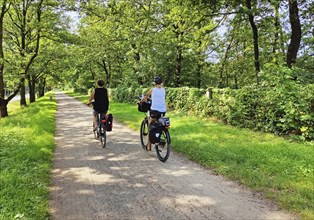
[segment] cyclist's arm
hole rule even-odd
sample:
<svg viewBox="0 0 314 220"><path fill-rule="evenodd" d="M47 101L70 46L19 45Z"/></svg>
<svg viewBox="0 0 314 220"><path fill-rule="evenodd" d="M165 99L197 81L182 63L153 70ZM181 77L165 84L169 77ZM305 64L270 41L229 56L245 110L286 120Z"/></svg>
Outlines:
<svg viewBox="0 0 314 220"><path fill-rule="evenodd" d="M90 96L88 104L90 104L94 99L94 93L96 92L93 91Z"/></svg>
<svg viewBox="0 0 314 220"><path fill-rule="evenodd" d="M150 89L142 99L141 102L145 102L149 99L147 98L150 98L152 93L152 89Z"/></svg>

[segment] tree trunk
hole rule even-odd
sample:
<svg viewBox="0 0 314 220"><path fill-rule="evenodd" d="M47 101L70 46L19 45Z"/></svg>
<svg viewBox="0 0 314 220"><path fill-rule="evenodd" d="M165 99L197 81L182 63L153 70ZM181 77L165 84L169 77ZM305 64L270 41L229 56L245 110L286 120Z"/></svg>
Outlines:
<svg viewBox="0 0 314 220"><path fill-rule="evenodd" d="M0 98L0 118L3 118L8 116L7 105L8 104L7 100L1 97Z"/></svg>
<svg viewBox="0 0 314 220"><path fill-rule="evenodd" d="M20 80L20 105L21 107L26 106L27 106L26 99L26 92L25 83L25 79L23 76Z"/></svg>
<svg viewBox="0 0 314 220"><path fill-rule="evenodd" d="M277 53L279 53L279 49L281 44L280 41L280 37L279 37L281 32L280 30L281 28L280 23L280 19L279 6L280 2L275 2L273 6L274 6L275 16L275 20L274 24L275 28L275 32L273 46L273 52L275 59L275 63L278 64L281 60L281 56Z"/></svg>
<svg viewBox="0 0 314 220"><path fill-rule="evenodd" d="M256 83L259 84L259 74L260 70L259 55L258 37L258 30L256 25L254 21L254 16L251 11L252 9L251 0L246 0L246 3L247 7L250 11L248 15L249 17L249 21L252 29L253 35L254 53L254 63L255 67Z"/></svg>
<svg viewBox="0 0 314 220"><path fill-rule="evenodd" d="M197 88L199 88L200 90L201 86L201 66L200 61L198 61L197 68Z"/></svg>
<svg viewBox="0 0 314 220"><path fill-rule="evenodd" d="M110 82L110 72L108 70L105 60L102 60L101 64L100 62L96 62L104 69L106 77L105 83L106 81L106 87L109 88Z"/></svg>
<svg viewBox="0 0 314 220"><path fill-rule="evenodd" d="M237 74L234 75L234 80L235 84L234 89L238 89L239 88L238 83L238 81Z"/></svg>
<svg viewBox="0 0 314 220"><path fill-rule="evenodd" d="M33 78L29 72L30 67L38 55L40 44L41 35L41 31L40 27L37 31L36 40L36 45L35 50L29 61L26 66L25 73L27 74L29 83L29 88L30 102L35 102L36 98L35 93L35 89L36 83L35 78L34 76ZM41 21L41 15L42 11L41 7L42 7L43 0L41 0L38 5L37 8L37 21L40 25Z"/></svg>
<svg viewBox="0 0 314 220"><path fill-rule="evenodd" d="M298 11L298 5L297 0L289 0L289 15L291 27L291 32L292 30L291 36L290 43L288 47L287 56L287 64L289 68L292 68L292 65L296 62L298 50L299 50L301 39L301 34L302 34L300 21Z"/></svg>
<svg viewBox="0 0 314 220"><path fill-rule="evenodd" d="M5 99L1 97L0 98L0 118L3 118L8 116L8 113L7 106L10 100L14 98L19 91L19 89L16 90L12 93L14 94L12 94L6 99Z"/></svg>
<svg viewBox="0 0 314 220"><path fill-rule="evenodd" d="M29 95L30 103L35 102L36 100L36 96L35 89L36 83L34 78L33 77L29 77L28 81L29 89Z"/></svg>
<svg viewBox="0 0 314 220"><path fill-rule="evenodd" d="M107 66L104 60L101 62L103 62L103 66L105 71L106 77L106 87L109 88L110 82L110 74L108 70Z"/></svg>
<svg viewBox="0 0 314 220"><path fill-rule="evenodd" d="M6 0L4 0L1 7L0 22L0 98L4 99L5 97L4 80L4 59L3 42L3 24L4 16L7 11L6 4Z"/></svg>
<svg viewBox="0 0 314 220"><path fill-rule="evenodd" d="M45 90L46 80L45 79L41 79L38 84L38 88L39 98L44 96L45 94Z"/></svg>

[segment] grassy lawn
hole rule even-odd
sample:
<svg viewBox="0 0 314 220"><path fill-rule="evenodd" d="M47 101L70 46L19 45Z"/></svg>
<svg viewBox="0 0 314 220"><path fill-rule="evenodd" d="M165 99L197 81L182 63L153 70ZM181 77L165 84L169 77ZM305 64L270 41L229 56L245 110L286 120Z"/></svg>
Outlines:
<svg viewBox="0 0 314 220"><path fill-rule="evenodd" d="M50 100L48 95L21 109L19 107L19 100L8 104L10 117L0 119L0 213L0 219L49 219L49 214L48 205L51 164L51 159L53 151L55 147L54 141L55 121L56 103Z"/></svg>
<svg viewBox="0 0 314 220"><path fill-rule="evenodd" d="M240 129L222 124L222 123L207 119L201 119L197 117L187 116L186 114L170 112L166 114L171 118L171 128L172 150L178 152L212 170L219 175L223 175L235 181L248 186L258 192L263 193L266 197L275 201L282 207L290 211L298 214L304 219L314 219L314 176L313 172L314 158L314 143L299 143L271 134L267 134L244 129ZM144 113L137 112L137 106L128 104L111 102L109 112L113 113L114 118L134 129L139 131L140 124L144 117ZM87 102L88 97L72 93L71 96L76 96L83 102Z"/></svg>

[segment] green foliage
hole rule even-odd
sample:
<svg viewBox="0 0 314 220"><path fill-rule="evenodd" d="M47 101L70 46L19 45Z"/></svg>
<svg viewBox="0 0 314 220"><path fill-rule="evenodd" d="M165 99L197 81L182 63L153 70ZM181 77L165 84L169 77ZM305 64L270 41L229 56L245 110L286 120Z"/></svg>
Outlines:
<svg viewBox="0 0 314 220"><path fill-rule="evenodd" d="M55 121L54 118L56 110L56 103L50 100L48 95L20 110L15 111L11 116L0 120L0 168L0 219L49 219L49 214L48 205L51 164L52 153L55 147L54 140Z"/></svg>
<svg viewBox="0 0 314 220"><path fill-rule="evenodd" d="M295 72L287 68L278 68L277 66L273 67L269 70L268 75L265 74L263 83L260 87L252 86L242 88L235 93L235 101L236 105L232 106L232 110L228 122L233 125L271 132L277 133L283 135L297 135L298 138L302 140L306 139L309 140L314 140L313 125L314 121L313 108L313 85L309 84L304 86L293 80Z"/></svg>
<svg viewBox="0 0 314 220"><path fill-rule="evenodd" d="M135 103L141 95L145 95L148 90L147 88L135 87L134 86L129 88L123 87L116 88L114 89L110 89L110 95L113 100L120 102Z"/></svg>
<svg viewBox="0 0 314 220"><path fill-rule="evenodd" d="M301 101L302 99L304 104L304 108L301 112L300 118L302 126L300 126L300 129L304 137L308 138L313 140L314 138L314 84L310 84L305 87L301 89L301 95L300 93Z"/></svg>
<svg viewBox="0 0 314 220"><path fill-rule="evenodd" d="M284 135L294 136L301 140L314 140L314 113L313 109L314 98L313 85L310 84L303 87L288 77L277 82L272 81L272 84L258 87L254 86L246 87L237 90L229 89L213 89L213 98L211 99L205 96L206 90L186 87L178 88L166 88L166 94L167 109L181 111L205 117L214 117L228 124L258 130ZM111 90L112 99L120 102L135 103L136 97L140 94L145 94L146 90L142 88L127 88L122 87Z"/></svg>

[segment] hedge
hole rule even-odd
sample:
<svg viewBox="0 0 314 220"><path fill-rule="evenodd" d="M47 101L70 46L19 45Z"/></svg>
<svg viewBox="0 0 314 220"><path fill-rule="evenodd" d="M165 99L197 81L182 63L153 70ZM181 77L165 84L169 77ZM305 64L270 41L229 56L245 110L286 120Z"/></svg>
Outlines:
<svg viewBox="0 0 314 220"><path fill-rule="evenodd" d="M314 140L314 85L312 84L303 87L293 82L274 87L266 86L254 86L246 87L236 90L228 88L224 89L212 89L212 97L208 97L205 89L190 88L186 87L178 88L166 88L166 93L167 109L188 112L188 113L205 117L214 117L228 124L240 127L244 127L262 131L276 133L280 135L293 135L302 140ZM147 92L149 88L135 87L127 88L121 87L119 88L110 89L111 97L114 101L122 102L135 103L140 95Z"/></svg>

